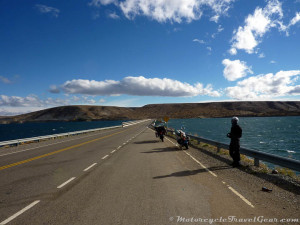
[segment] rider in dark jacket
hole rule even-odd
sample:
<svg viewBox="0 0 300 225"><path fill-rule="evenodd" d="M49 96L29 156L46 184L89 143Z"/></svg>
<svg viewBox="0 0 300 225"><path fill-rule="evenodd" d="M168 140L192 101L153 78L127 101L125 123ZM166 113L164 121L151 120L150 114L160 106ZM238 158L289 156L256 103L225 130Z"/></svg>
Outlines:
<svg viewBox="0 0 300 225"><path fill-rule="evenodd" d="M232 157L233 161L232 167L236 167L240 165L239 160L240 162L240 139L242 136L242 129L238 124L239 119L237 117L233 117L231 121L232 123L232 125L230 133L227 134L227 137L231 138L230 146L229 148L230 156Z"/></svg>

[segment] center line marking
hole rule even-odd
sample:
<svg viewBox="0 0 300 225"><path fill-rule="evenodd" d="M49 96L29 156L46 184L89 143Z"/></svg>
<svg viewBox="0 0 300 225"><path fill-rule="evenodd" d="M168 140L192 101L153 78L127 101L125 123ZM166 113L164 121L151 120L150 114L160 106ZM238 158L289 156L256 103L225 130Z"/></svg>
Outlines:
<svg viewBox="0 0 300 225"><path fill-rule="evenodd" d="M98 164L96 163L93 164L85 169L84 168L85 173L87 171L94 166Z"/></svg>
<svg viewBox="0 0 300 225"><path fill-rule="evenodd" d="M48 154L41 155L28 159L14 163L0 167L0 170L3 170L8 168L26 163L39 159L50 156L56 154L72 149L80 147L84 145L86 145L103 139L119 134L123 133L129 130L134 129L132 128L131 128L127 130L114 133L104 136L78 144L67 147L62 149L47 153Z"/></svg>
<svg viewBox="0 0 300 225"><path fill-rule="evenodd" d="M114 150L110 153L113 153L117 150Z"/></svg>
<svg viewBox="0 0 300 225"><path fill-rule="evenodd" d="M110 155L107 155L102 158L103 159L104 159L108 157Z"/></svg>
<svg viewBox="0 0 300 225"><path fill-rule="evenodd" d="M59 189L63 187L75 179L77 177L73 177L71 178L62 184L57 187Z"/></svg>
<svg viewBox="0 0 300 225"><path fill-rule="evenodd" d="M36 200L26 207L18 212L7 219L1 222L0 225L4 225L8 223L25 212L40 202L40 200Z"/></svg>

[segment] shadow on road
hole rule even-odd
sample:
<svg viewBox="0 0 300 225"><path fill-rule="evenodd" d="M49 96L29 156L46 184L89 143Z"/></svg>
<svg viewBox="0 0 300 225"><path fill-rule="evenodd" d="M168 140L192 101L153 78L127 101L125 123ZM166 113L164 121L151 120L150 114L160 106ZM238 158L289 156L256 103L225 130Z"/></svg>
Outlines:
<svg viewBox="0 0 300 225"><path fill-rule="evenodd" d="M188 170L176 172L168 175L158 176L152 178L154 179L158 179L170 177L180 177L194 175L205 172L208 172L208 170L203 168L202 169L192 170ZM230 169L233 167L229 166L216 166L218 167L213 167L207 168L211 171L222 170L226 169Z"/></svg>
<svg viewBox="0 0 300 225"><path fill-rule="evenodd" d="M291 179L282 175L276 175L265 173L256 172L256 171L251 168L251 166L247 165L243 165L240 167L236 168L245 173L247 173L260 178L277 186L283 189L293 193L297 195L300 195L300 189L299 187L300 183L298 182L291 181ZM232 163L232 160L225 157L196 146L192 145L190 146L196 149L202 153L216 159L229 165L230 164Z"/></svg>
<svg viewBox="0 0 300 225"><path fill-rule="evenodd" d="M183 151L177 148L167 147L165 148L158 148L151 150L153 151L140 152L143 153L157 153L168 152L181 151Z"/></svg>

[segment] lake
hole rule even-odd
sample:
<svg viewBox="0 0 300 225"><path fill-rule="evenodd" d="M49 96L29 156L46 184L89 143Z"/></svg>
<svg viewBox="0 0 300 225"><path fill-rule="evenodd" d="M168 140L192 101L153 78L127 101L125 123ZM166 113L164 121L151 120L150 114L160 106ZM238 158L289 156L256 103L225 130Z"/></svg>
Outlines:
<svg viewBox="0 0 300 225"><path fill-rule="evenodd" d="M241 146L249 149L253 149L278 155L295 159L300 160L300 119L299 115L294 117L239 117L239 124L243 130L243 135L241 139ZM210 118L200 119L170 119L167 126L177 129L183 128L187 133L220 142L229 144L230 139L225 136L230 131L231 125L231 118Z"/></svg>

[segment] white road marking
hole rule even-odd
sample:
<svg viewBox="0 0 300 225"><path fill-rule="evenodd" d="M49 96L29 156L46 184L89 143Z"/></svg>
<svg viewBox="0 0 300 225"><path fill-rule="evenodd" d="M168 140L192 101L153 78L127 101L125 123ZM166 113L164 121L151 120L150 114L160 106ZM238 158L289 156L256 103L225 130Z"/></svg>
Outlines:
<svg viewBox="0 0 300 225"><path fill-rule="evenodd" d="M63 187L75 179L77 177L73 177L71 178L62 184L57 187L59 189Z"/></svg>
<svg viewBox="0 0 300 225"><path fill-rule="evenodd" d="M227 185L228 188L235 194L239 197L247 204L253 208L254 208L254 207L251 202L247 200L247 199L234 189L231 186ZM217 177L217 175L211 171L200 162L196 159L190 154L188 152L184 151L184 153L186 153L188 155L196 162L206 170L212 175L216 177ZM167 138L166 139L168 140L172 143L177 146L177 144L176 144ZM222 181L223 184L226 184L226 182Z"/></svg>
<svg viewBox="0 0 300 225"><path fill-rule="evenodd" d="M251 202L247 200L247 199L234 189L230 186L228 185L227 185L230 190L239 197L247 204L253 208L254 208L254 207Z"/></svg>
<svg viewBox="0 0 300 225"><path fill-rule="evenodd" d="M197 163L206 170L212 175L216 177L217 177L217 175L211 171L205 166L190 154L186 151L182 151L189 156ZM175 145L178 146L178 145L174 143L174 142L167 138L166 139Z"/></svg>
<svg viewBox="0 0 300 225"><path fill-rule="evenodd" d="M217 175L211 171L209 169L196 159L190 154L188 152L184 151L184 153L186 153L188 155L196 162L202 167L206 170L212 175L215 177L217 177Z"/></svg>
<svg viewBox="0 0 300 225"><path fill-rule="evenodd" d="M120 149L122 147L120 146L116 149Z"/></svg>
<svg viewBox="0 0 300 225"><path fill-rule="evenodd" d="M27 206L23 209L18 212L7 219L1 222L0 225L4 225L8 223L25 212L40 202L40 200L37 200L31 203L31 204Z"/></svg>
<svg viewBox="0 0 300 225"><path fill-rule="evenodd" d="M96 163L95 163L91 165L82 171L86 171L84 172L88 171L88 170L98 164Z"/></svg>
<svg viewBox="0 0 300 225"><path fill-rule="evenodd" d="M103 159L104 159L108 157L110 155L107 155L102 158Z"/></svg>
<svg viewBox="0 0 300 225"><path fill-rule="evenodd" d="M127 142L123 143L123 145L127 144L125 143Z"/></svg>
<svg viewBox="0 0 300 225"><path fill-rule="evenodd" d="M167 138L166 139L173 144L178 147L178 144L174 143L174 142Z"/></svg>
<svg viewBox="0 0 300 225"><path fill-rule="evenodd" d="M117 150L114 150L110 153L113 153Z"/></svg>

